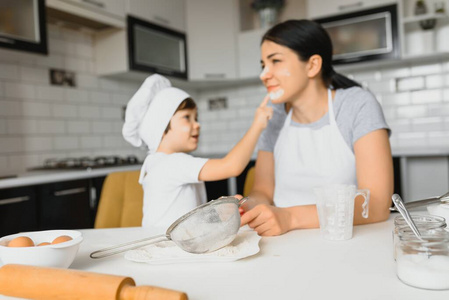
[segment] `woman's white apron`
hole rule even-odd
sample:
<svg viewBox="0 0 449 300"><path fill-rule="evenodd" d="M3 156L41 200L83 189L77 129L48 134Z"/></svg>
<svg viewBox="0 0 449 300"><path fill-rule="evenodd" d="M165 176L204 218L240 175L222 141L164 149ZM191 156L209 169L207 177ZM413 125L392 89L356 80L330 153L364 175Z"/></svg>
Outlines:
<svg viewBox="0 0 449 300"><path fill-rule="evenodd" d="M357 185L356 176L355 156L343 138L336 124L332 101L332 96L330 88L328 94L329 119L330 123L319 129L304 128L291 125L292 108L289 112L274 148L275 172L274 204L279 207L286 207L299 205L316 204L313 187L334 183L352 184Z"/></svg>

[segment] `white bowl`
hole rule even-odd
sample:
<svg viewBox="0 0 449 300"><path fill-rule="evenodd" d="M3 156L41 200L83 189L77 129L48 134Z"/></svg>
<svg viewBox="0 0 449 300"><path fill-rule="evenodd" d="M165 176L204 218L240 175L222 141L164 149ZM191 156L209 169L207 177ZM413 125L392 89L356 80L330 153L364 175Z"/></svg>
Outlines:
<svg viewBox="0 0 449 300"><path fill-rule="evenodd" d="M47 267L68 268L75 258L83 238L79 231L69 230L50 230L46 231L26 232L5 236L0 239L0 258L3 264L17 264L39 266ZM7 247L8 243L13 239L20 236L25 236L31 238L34 242L37 245L43 242L51 242L57 237L64 235L70 236L72 240L58 244L42 246L28 247Z"/></svg>
<svg viewBox="0 0 449 300"><path fill-rule="evenodd" d="M427 206L427 210L429 213L430 214L436 215L445 218L446 222L449 222L449 204L437 204L435 205L431 205Z"/></svg>

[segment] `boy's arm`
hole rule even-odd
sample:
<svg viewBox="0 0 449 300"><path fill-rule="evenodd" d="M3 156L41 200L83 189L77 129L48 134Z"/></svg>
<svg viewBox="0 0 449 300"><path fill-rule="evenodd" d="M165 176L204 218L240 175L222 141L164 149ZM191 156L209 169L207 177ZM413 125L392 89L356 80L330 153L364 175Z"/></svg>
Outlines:
<svg viewBox="0 0 449 300"><path fill-rule="evenodd" d="M266 128L269 119L271 119L273 111L271 107L266 107L270 96L266 96L260 105L257 109L253 123L242 139L237 144L224 158L218 159L212 159L208 160L199 173L199 180L204 181L212 181L225 179L231 177L238 176L244 169L250 160L261 132Z"/></svg>

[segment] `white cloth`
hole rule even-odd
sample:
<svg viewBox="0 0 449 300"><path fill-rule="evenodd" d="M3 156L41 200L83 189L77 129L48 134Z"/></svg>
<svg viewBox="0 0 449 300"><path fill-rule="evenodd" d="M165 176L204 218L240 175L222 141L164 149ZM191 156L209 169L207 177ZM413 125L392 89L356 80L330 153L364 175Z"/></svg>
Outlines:
<svg viewBox="0 0 449 300"><path fill-rule="evenodd" d="M181 153L167 154L159 152L148 155L142 167L139 182L143 185L144 193L143 218L142 223L142 227L162 227L166 229L177 219L186 213L207 201L207 197L204 182L198 180L199 173L208 159L204 158L197 158L185 153Z"/></svg>
<svg viewBox="0 0 449 300"><path fill-rule="evenodd" d="M183 100L190 98L190 95L179 89L171 87L170 82L162 76L156 74L147 78L142 86L131 99L127 107L124 126L122 132L125 139L133 145L137 147L141 145L143 141L148 147L150 153L155 153L160 143L165 130L176 110Z"/></svg>
<svg viewBox="0 0 449 300"><path fill-rule="evenodd" d="M336 123L333 107L331 90L328 90L329 124L317 130L291 126L292 108L289 112L279 136L274 149L275 173L275 181L274 202L277 207L287 207L299 205L317 204L312 188L331 183L357 184L356 175L355 156L343 138Z"/></svg>

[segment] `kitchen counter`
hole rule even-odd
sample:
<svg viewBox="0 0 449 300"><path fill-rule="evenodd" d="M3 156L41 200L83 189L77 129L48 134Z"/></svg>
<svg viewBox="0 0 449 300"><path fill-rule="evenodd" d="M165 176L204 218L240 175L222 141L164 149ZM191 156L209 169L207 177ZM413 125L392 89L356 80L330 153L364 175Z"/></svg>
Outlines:
<svg viewBox="0 0 449 300"><path fill-rule="evenodd" d="M263 237L259 244L261 249L258 254L238 261L217 263L206 262L202 263L183 263L156 265L132 262L124 259L122 253L108 258L94 260L89 258L90 253L101 248L149 236L161 232L156 230L137 228L97 229L81 230L84 238L77 256L71 268L75 269L133 277L138 285L153 285L183 291L193 300L264 299L365 299L420 299L449 299L449 291L434 291L419 289L403 284L396 276L395 263L392 256L392 241L393 217L398 214L393 214L387 222L354 227L354 237L347 241L327 241L321 238L318 229L298 230L276 237Z"/></svg>
<svg viewBox="0 0 449 300"><path fill-rule="evenodd" d="M110 173L115 172L129 171L136 170L140 170L141 164L122 166L113 167L97 168L93 169L89 168L82 170L51 170L31 171L21 174L16 177L0 180L0 189L34 185L57 182L75 180L105 176Z"/></svg>

